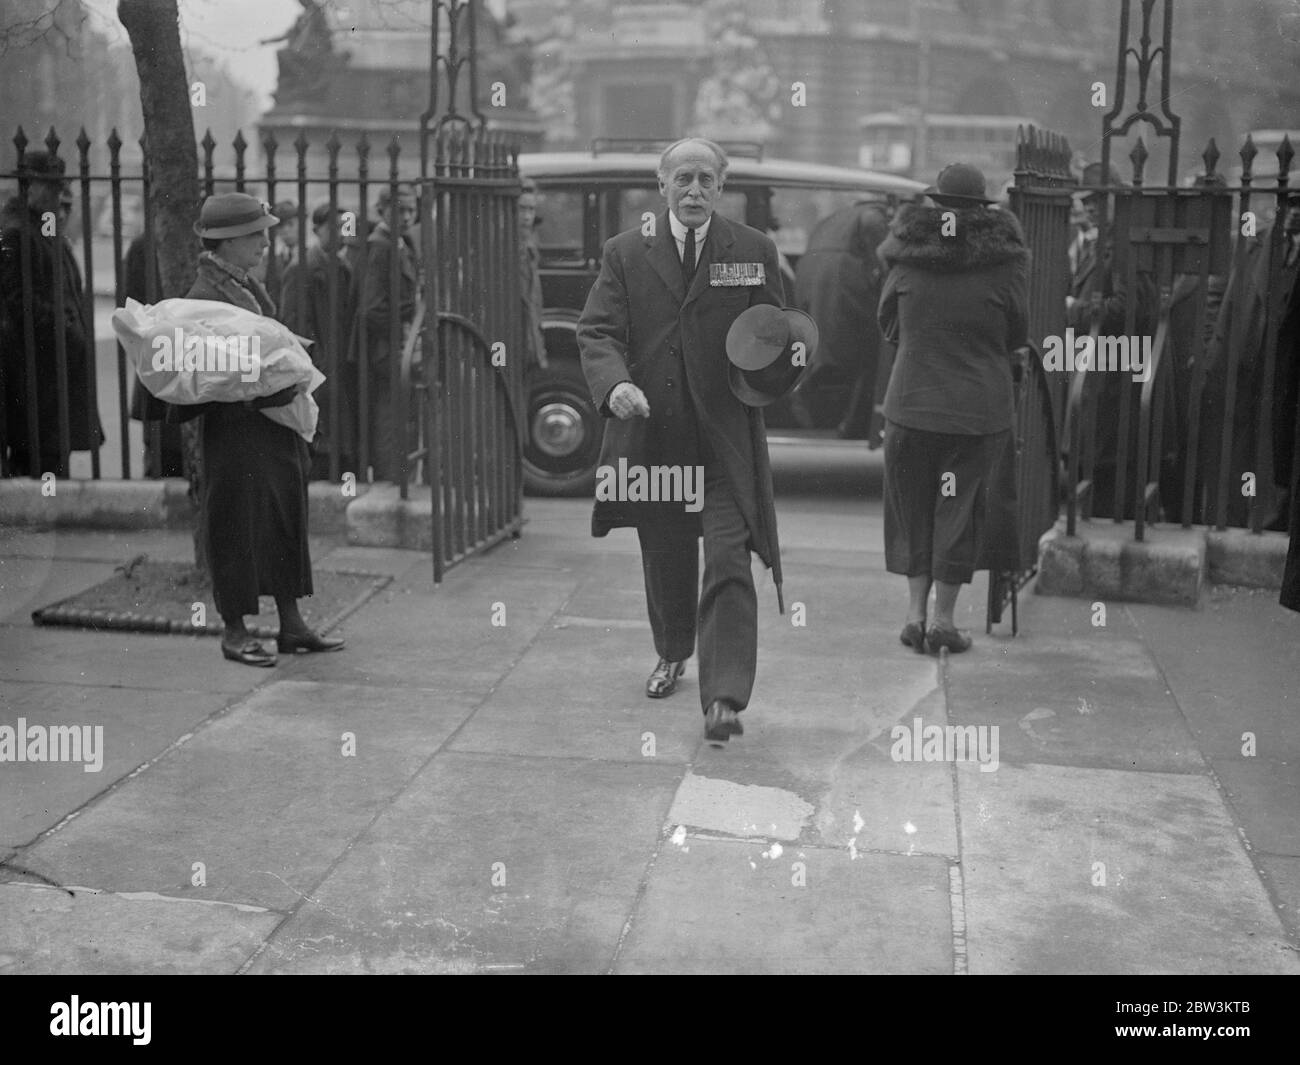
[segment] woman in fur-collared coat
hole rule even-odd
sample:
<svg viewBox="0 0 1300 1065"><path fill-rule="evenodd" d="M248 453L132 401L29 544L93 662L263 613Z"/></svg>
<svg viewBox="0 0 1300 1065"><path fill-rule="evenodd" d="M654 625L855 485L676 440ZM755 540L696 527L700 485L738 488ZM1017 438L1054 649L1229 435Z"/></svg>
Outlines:
<svg viewBox="0 0 1300 1065"><path fill-rule="evenodd" d="M929 194L938 206L907 205L900 211L878 253L889 272L881 297L878 320L884 336L899 345L885 400L885 530L887 570L907 576L911 606L900 640L917 651L966 651L971 645L970 635L955 629L954 608L962 584L969 583L985 550L986 515L997 461L1009 443L1013 420L1012 352L1027 343L1027 250L1019 223L1011 213L989 207L983 174L971 165L955 164L945 168ZM935 616L927 622L927 606L932 583L935 589Z"/></svg>

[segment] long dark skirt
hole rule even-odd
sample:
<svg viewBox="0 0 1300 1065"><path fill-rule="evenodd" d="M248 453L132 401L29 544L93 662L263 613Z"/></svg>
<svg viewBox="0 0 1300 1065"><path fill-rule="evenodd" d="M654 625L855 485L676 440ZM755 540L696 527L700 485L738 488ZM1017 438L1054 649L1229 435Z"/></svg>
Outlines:
<svg viewBox="0 0 1300 1065"><path fill-rule="evenodd" d="M946 583L970 583L976 568L1012 568L1000 556L1015 560L1014 477L1006 477L1007 464L1003 461L1010 446L1011 430L985 435L944 434L915 429L887 421L884 440L884 519L886 570L908 576L927 576ZM1011 537L1010 551L993 549L988 534L995 530L1002 537ZM1001 512L1010 506L1010 516Z"/></svg>
<svg viewBox="0 0 1300 1065"><path fill-rule="evenodd" d="M298 598L313 593L307 526L308 518L307 480L310 468L309 446L298 434L239 404L217 404L203 416L203 489L207 522L206 535L215 602L222 618L259 613L258 595Z"/></svg>

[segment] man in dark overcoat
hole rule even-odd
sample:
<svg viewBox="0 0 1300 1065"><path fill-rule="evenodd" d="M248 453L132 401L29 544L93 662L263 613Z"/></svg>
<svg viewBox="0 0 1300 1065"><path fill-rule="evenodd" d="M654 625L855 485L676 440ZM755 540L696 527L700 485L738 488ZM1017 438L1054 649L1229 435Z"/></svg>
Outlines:
<svg viewBox="0 0 1300 1065"><path fill-rule="evenodd" d="M418 287L418 261L410 233L417 216L417 203L412 187L401 183L394 199L387 185L378 196L376 210L380 219L366 240L364 270L356 270L353 281L355 315L351 349L353 359L367 376L370 449L369 457L375 481L396 481L403 466L397 420L394 414L394 363L401 358L402 346L416 314ZM390 337L390 309L395 295L398 306L399 336ZM397 244L397 277L393 277L393 244ZM364 327L366 360L361 360L361 331Z"/></svg>
<svg viewBox="0 0 1300 1065"><path fill-rule="evenodd" d="M646 686L649 697L670 695L699 636L700 695L708 739L723 740L742 731L738 715L749 703L757 661L757 600L750 569L751 550L772 568L779 595L780 565L769 460L761 411L739 401L729 384L726 339L730 326L745 309L758 304L785 305L777 252L767 235L713 213L726 179L727 160L721 148L706 139L686 139L671 146L661 158L657 179L669 209L606 242L599 276L589 296L576 331L582 362L596 408L606 417L592 533L600 537L615 527L636 527L640 539L649 615L659 661ZM601 495L601 472L620 469L703 468L702 509L692 511L681 501L646 501L632 492ZM705 561L702 590L699 583L697 538L703 536Z"/></svg>
<svg viewBox="0 0 1300 1065"><path fill-rule="evenodd" d="M889 221L883 209L868 200L842 208L823 219L814 228L796 270L794 305L807 313L818 323L820 339L817 356L804 379L803 390L810 390L816 377L836 372L852 383L851 400L840 427L841 436L864 435L868 425L875 396L882 341L876 315L884 272L875 251L888 234Z"/></svg>
<svg viewBox="0 0 1300 1065"><path fill-rule="evenodd" d="M313 394L321 412L313 445L312 479L329 480L331 439L335 431L332 418L333 406L338 405L339 472L356 471L357 458L355 404L357 392L355 365L349 362L348 342L353 326L351 270L341 253L340 217L348 213L339 206L332 219L328 202L313 209L312 221L317 243L309 248L306 258L306 284L300 284L301 260L292 262L285 271L281 293L279 318L300 336L314 342L309 349L314 364L328 378ZM331 300L331 275L334 279L334 296Z"/></svg>
<svg viewBox="0 0 1300 1065"><path fill-rule="evenodd" d="M81 274L68 240L62 235L67 215L59 216L65 163L44 150L26 152L22 169L31 174L25 206L17 195L6 204L0 215L0 362L12 474L39 477L48 471L59 477L68 477L68 454L61 451L56 336L62 331L67 371L67 406L70 452L99 448L104 438L98 412L91 403L91 376L94 372L94 330L86 312ZM34 338L39 455L32 455L28 430L28 385L25 321L30 316ZM23 285L24 260L30 273L31 305L25 305ZM62 321L57 317L58 262L62 261Z"/></svg>
<svg viewBox="0 0 1300 1065"><path fill-rule="evenodd" d="M1112 226L1094 226L1091 237L1077 242L1071 249L1072 271L1066 302L1066 324L1079 336L1087 335L1092 327L1094 294L1098 295L1098 338L1122 336L1127 334L1129 303L1133 304L1133 336L1154 335L1159 302L1152 275L1146 271L1136 271L1134 294L1126 290L1126 278L1121 276L1114 263L1114 241L1118 238ZM1095 424L1092 512L1093 517L1114 517L1114 499L1120 438L1119 415L1124 387L1130 390L1125 501L1122 516L1132 519L1133 467L1136 460L1141 384L1133 382L1129 375L1108 372L1098 375ZM1091 222L1099 218L1106 191L1090 191L1081 197ZM1082 180L1085 188L1104 188L1100 163L1086 166ZM1112 166L1108 183L1116 187L1122 183Z"/></svg>

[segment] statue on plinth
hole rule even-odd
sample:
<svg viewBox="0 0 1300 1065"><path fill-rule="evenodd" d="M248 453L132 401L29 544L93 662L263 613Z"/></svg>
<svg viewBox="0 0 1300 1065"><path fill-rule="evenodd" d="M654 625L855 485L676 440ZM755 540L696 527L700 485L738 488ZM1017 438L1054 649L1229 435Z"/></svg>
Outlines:
<svg viewBox="0 0 1300 1065"><path fill-rule="evenodd" d="M331 28L321 4L314 0L300 0L303 10L287 33L258 42L264 45L283 41L287 44L277 52L279 75L275 97L277 106L295 105L320 107L333 74L346 63L350 53L334 51Z"/></svg>

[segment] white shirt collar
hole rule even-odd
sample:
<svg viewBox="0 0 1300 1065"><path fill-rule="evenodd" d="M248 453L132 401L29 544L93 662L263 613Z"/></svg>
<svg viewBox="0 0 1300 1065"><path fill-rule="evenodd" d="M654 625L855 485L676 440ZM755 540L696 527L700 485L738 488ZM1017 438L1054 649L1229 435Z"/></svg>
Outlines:
<svg viewBox="0 0 1300 1065"><path fill-rule="evenodd" d="M675 239L680 247L684 248L688 227L683 224L670 209L668 215L671 230ZM712 221L712 215L702 226L695 227L697 250L704 241Z"/></svg>

